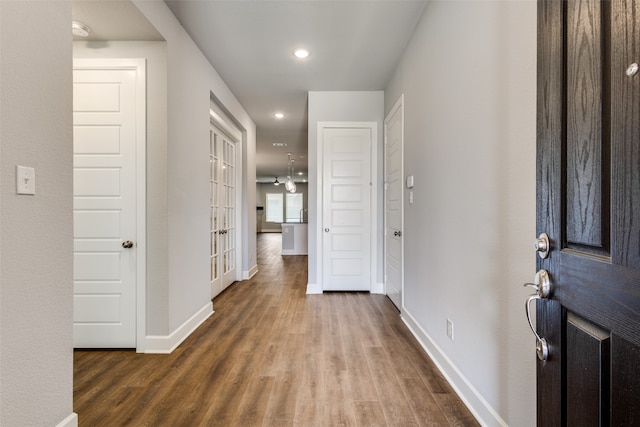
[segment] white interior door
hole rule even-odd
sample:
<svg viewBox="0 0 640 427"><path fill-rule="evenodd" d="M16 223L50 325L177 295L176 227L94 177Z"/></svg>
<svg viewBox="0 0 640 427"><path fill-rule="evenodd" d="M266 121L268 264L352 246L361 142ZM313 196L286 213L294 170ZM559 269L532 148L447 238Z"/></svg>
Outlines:
<svg viewBox="0 0 640 427"><path fill-rule="evenodd" d="M73 77L74 163L74 346L90 348L136 348L136 257L137 253L136 228L136 72L129 69L74 69Z"/></svg>
<svg viewBox="0 0 640 427"><path fill-rule="evenodd" d="M210 154L211 172L210 176L211 202L210 218L211 264L211 289L212 297L216 296L236 280L236 240L237 236L236 209L237 193L236 176L236 142L228 136L212 123L210 130Z"/></svg>
<svg viewBox="0 0 640 427"><path fill-rule="evenodd" d="M385 292L398 309L402 308L403 278L403 245L402 241L403 225L403 105L402 97L389 114L385 120L385 241Z"/></svg>
<svg viewBox="0 0 640 427"><path fill-rule="evenodd" d="M346 291L369 291L371 287L371 224L372 218L371 193L372 189L371 164L372 132L370 128L324 128L322 135L323 157L323 262L323 290Z"/></svg>

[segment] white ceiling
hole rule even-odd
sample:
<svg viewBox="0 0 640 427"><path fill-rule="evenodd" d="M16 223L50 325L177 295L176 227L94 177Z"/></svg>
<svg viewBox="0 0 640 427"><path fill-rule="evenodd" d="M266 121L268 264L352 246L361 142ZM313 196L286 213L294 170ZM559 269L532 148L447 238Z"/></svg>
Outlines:
<svg viewBox="0 0 640 427"><path fill-rule="evenodd" d="M288 151L292 153L297 171L307 172L307 91L376 90L384 89L426 6L426 0L164 0L169 7L245 108L257 125L257 153L256 176L263 181L286 176ZM126 32L125 28L136 26L131 20L141 15L129 1L75 1L74 18L94 27L102 40L145 40L162 39L148 22L140 24L146 39ZM291 52L299 46L311 50L311 56L305 60L296 59ZM115 16L116 21L109 25L98 22ZM284 112L285 118L281 120L274 119L274 112ZM110 34L106 27L125 32L119 35ZM287 143L287 147L275 148L273 142ZM118 4L124 9L120 13L113 10ZM94 8L103 8L89 17Z"/></svg>
<svg viewBox="0 0 640 427"><path fill-rule="evenodd" d="M128 0L124 1L120 0L74 0L72 8L73 19L89 26L91 30L90 35L84 39L74 36L74 40L85 40L94 42L115 41L160 41L164 40L160 34L138 9Z"/></svg>

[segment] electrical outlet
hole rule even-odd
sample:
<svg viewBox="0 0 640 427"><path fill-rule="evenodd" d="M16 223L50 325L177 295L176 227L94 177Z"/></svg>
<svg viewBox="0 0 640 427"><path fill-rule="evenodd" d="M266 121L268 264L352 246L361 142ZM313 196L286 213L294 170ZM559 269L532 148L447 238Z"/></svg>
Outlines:
<svg viewBox="0 0 640 427"><path fill-rule="evenodd" d="M449 319L447 319L447 335L453 342L454 338L454 329L453 322Z"/></svg>

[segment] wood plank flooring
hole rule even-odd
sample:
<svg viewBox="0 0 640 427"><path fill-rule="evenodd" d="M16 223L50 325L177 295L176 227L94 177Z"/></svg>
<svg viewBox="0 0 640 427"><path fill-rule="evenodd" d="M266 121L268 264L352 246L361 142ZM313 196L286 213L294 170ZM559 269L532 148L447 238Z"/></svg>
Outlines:
<svg viewBox="0 0 640 427"><path fill-rule="evenodd" d="M80 426L473 426L478 424L401 321L395 308L385 296L362 293L328 293L306 296L307 256L280 256L280 234L260 234L258 240L259 273L251 280L234 284L214 300L215 314L170 355L144 355L129 351L74 351L74 411L78 414Z"/></svg>

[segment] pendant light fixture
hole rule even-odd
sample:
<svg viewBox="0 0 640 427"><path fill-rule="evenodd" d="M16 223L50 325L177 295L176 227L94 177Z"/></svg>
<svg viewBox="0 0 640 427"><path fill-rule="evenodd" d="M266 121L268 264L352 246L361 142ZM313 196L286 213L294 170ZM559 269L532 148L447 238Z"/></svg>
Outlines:
<svg viewBox="0 0 640 427"><path fill-rule="evenodd" d="M285 184L285 189L291 193L295 193L296 191L296 185L292 177L293 175L293 164L294 160L291 159L291 153L288 153L288 165L287 178Z"/></svg>
<svg viewBox="0 0 640 427"><path fill-rule="evenodd" d="M77 21L72 21L72 34L76 36L83 37L88 37L91 31L89 27L85 24Z"/></svg>

